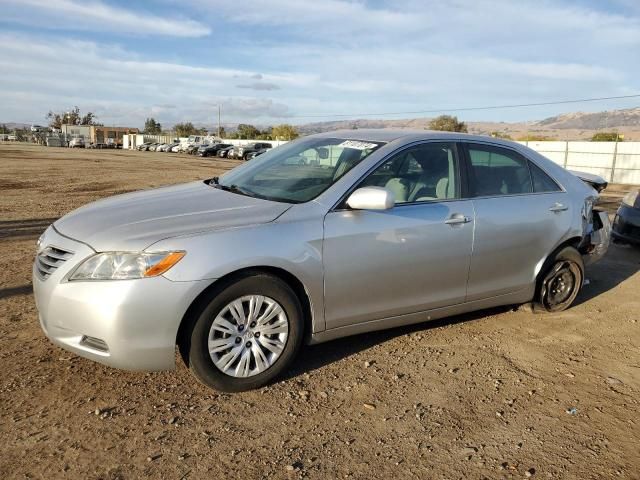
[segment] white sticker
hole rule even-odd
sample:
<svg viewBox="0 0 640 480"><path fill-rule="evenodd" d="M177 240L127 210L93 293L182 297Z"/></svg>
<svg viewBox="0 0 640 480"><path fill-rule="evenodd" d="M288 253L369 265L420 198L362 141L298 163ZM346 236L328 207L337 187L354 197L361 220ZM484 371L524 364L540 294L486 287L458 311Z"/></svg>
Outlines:
<svg viewBox="0 0 640 480"><path fill-rule="evenodd" d="M350 148L361 150L364 150L374 148L378 146L377 144L373 143L368 143L359 141L351 140L347 140L338 145L339 147Z"/></svg>

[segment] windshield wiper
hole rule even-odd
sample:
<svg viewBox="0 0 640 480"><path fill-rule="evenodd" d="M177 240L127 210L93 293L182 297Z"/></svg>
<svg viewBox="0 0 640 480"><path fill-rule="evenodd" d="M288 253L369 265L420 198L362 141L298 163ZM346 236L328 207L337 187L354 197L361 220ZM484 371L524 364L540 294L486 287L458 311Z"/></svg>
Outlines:
<svg viewBox="0 0 640 480"><path fill-rule="evenodd" d="M247 196L252 197L256 197L256 194L247 190L241 188L234 184L230 185L224 185L219 183L219 177L214 177L209 181L209 185L222 190Z"/></svg>

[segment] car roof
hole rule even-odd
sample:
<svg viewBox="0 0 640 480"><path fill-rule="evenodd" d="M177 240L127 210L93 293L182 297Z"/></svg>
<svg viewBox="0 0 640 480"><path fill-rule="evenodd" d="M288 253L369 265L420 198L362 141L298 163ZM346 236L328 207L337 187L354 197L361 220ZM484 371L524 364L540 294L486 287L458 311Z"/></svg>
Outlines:
<svg viewBox="0 0 640 480"><path fill-rule="evenodd" d="M323 138L335 138L379 142L390 142L401 139L409 142L425 140L446 140L450 141L459 140L487 142L514 147L515 142L483 135L475 135L466 133L426 130L398 129L345 129L333 131L325 132L313 135L310 137Z"/></svg>

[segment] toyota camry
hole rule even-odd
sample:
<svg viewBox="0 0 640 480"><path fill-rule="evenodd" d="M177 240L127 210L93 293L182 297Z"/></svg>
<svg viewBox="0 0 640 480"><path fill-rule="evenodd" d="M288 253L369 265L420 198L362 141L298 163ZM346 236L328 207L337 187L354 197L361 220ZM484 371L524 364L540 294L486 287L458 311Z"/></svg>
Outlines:
<svg viewBox="0 0 640 480"><path fill-rule="evenodd" d="M571 307L585 280L584 265L602 258L608 246L610 225L607 215L593 208L599 193L582 179L521 144L486 137L444 132L377 130L347 130L304 137L274 149L216 178L103 199L71 212L51 225L38 241L32 279L42 329L54 343L77 354L117 368L149 371L175 368L176 347L196 378L206 385L224 391L239 391L264 386L291 365L302 345L504 305L532 303L537 312L556 312Z"/></svg>

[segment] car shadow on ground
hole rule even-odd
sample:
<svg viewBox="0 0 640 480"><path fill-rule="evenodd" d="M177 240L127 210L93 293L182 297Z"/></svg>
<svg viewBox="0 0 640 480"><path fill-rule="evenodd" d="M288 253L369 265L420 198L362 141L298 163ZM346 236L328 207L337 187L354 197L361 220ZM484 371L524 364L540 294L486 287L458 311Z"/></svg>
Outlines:
<svg viewBox="0 0 640 480"><path fill-rule="evenodd" d="M28 295L32 293L33 289L31 284L24 285L13 287L0 288L0 300L2 299L20 295Z"/></svg>
<svg viewBox="0 0 640 480"><path fill-rule="evenodd" d="M0 239L36 239L58 218L38 218L36 219L2 220L0 222Z"/></svg>
<svg viewBox="0 0 640 480"><path fill-rule="evenodd" d="M480 320L486 317L503 313L512 310L517 306L502 306L453 316L441 319L428 321L425 313L425 321L420 323L351 336L316 345L309 345L302 348L292 367L283 375L283 379L291 379L366 350L378 344L384 343L397 337L403 336L418 332L426 332L430 330L465 322Z"/></svg>
<svg viewBox="0 0 640 480"><path fill-rule="evenodd" d="M576 306L586 302L611 290L635 274L640 270L640 248L632 245L616 243L611 243L608 251L605 257L600 261L592 265L586 267L585 275L589 285L585 285L573 305Z"/></svg>

